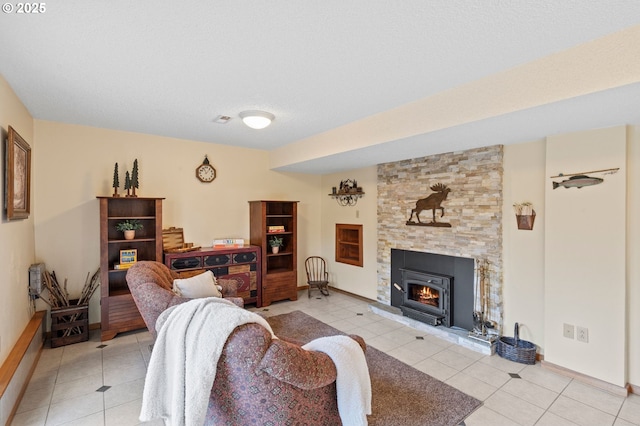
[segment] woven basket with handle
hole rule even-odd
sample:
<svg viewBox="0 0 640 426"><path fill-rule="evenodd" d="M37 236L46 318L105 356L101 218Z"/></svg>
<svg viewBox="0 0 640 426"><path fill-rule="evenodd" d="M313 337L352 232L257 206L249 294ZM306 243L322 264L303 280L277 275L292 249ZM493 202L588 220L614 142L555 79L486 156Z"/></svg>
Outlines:
<svg viewBox="0 0 640 426"><path fill-rule="evenodd" d="M535 364L536 346L534 343L524 340L519 339L519 324L515 322L514 338L506 337L501 337L497 343L496 351L498 355L512 361L527 364Z"/></svg>

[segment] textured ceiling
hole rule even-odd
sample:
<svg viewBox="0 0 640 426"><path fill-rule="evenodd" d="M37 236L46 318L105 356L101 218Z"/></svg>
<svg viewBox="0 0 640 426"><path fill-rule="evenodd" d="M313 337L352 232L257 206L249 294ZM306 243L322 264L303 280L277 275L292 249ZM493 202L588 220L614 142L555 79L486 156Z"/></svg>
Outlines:
<svg viewBox="0 0 640 426"><path fill-rule="evenodd" d="M38 15L0 14L0 71L34 118L282 152L286 145L302 149L320 134L330 138L334 131L399 108L411 109L414 102L440 98L462 87L640 25L640 1L549 0L527 1L378 1L364 0L256 1L222 1L69 0L46 3L46 12ZM339 149L275 165L282 170L324 173L484 144L521 142L559 131L640 122L638 75L636 81L629 79L574 96L570 93L541 105L513 105L508 113L497 112L412 135L385 133L384 140L363 143L356 149ZM242 125L237 113L253 108L272 112L277 118L266 130L256 131ZM226 125L212 122L220 114L233 117ZM472 137L480 131L486 138Z"/></svg>

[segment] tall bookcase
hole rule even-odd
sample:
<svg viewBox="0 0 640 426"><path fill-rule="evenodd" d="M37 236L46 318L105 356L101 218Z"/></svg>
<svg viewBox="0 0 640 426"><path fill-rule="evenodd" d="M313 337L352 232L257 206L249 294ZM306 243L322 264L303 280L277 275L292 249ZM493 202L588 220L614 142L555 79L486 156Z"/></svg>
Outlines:
<svg viewBox="0 0 640 426"><path fill-rule="evenodd" d="M262 306L267 306L273 302L286 299L297 300L297 201L272 201L261 200L257 201L250 201L250 243L261 247L262 259ZM283 239L283 245L277 253L272 252L269 241L274 235ZM271 231L275 227L284 227L278 232Z"/></svg>
<svg viewBox="0 0 640 426"><path fill-rule="evenodd" d="M106 197L98 197L100 205L100 248L101 306L101 337L102 341L112 339L117 333L144 328L145 324L133 300L126 282L126 269L115 269L114 266L120 262L120 250L136 249L137 253L137 261L150 260L162 262L162 198L124 197L120 198ZM125 240L122 232L116 230L116 224L127 219L137 219L142 223L143 229L137 231L134 240Z"/></svg>

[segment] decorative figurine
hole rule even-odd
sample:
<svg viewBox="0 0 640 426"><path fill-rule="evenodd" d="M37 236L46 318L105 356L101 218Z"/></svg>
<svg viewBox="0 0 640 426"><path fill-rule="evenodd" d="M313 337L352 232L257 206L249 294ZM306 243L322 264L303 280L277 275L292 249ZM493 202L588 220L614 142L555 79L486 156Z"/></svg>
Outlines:
<svg viewBox="0 0 640 426"><path fill-rule="evenodd" d="M131 197L137 197L136 193L136 189L139 188L138 171L138 164L137 159L135 159L133 164L133 168L131 176L131 181L130 185L132 189L132 192Z"/></svg>
<svg viewBox="0 0 640 426"><path fill-rule="evenodd" d="M445 209L440 204L445 201L451 189L441 183L437 183L429 188L436 193L430 194L427 198L419 199L416 203L416 207L411 210L410 217L406 223L406 225L430 226L443 227L451 227L451 223L436 222L436 210L441 210L441 217L443 217ZM432 210L433 216L433 221L429 223L424 223L420 221L419 214L424 210ZM417 222L412 221L414 213L416 218Z"/></svg>
<svg viewBox="0 0 640 426"><path fill-rule="evenodd" d="M118 164L116 161L114 169L113 182L112 187L114 188L114 192L111 197L121 197L118 193L119 181L118 168Z"/></svg>
<svg viewBox="0 0 640 426"><path fill-rule="evenodd" d="M126 197L131 197L131 192L130 194L131 186L131 181L129 171L126 171L125 178L124 188L127 192Z"/></svg>

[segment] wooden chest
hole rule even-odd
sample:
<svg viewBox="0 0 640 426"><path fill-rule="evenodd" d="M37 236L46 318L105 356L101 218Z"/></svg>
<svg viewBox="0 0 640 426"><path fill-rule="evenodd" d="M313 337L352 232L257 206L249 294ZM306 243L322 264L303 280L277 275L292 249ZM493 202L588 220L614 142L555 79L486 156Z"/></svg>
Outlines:
<svg viewBox="0 0 640 426"><path fill-rule="evenodd" d="M211 270L216 278L225 279L235 279L238 283L238 296L244 299L245 304L255 303L257 307L262 307L261 251L260 247L251 245L240 248L216 248L208 247L193 251L178 253L164 253L164 264L184 278L198 274L206 270Z"/></svg>

